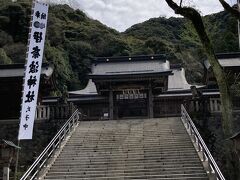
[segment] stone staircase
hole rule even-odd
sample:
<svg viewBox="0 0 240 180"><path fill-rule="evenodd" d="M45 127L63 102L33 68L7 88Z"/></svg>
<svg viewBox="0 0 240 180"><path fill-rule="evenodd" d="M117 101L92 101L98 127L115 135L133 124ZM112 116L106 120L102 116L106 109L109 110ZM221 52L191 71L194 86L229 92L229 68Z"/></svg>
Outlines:
<svg viewBox="0 0 240 180"><path fill-rule="evenodd" d="M139 179L152 179L173 180L194 179L192 180L208 179L207 175L195 149L180 119L181 118L161 118L157 119L120 120L102 121L82 121L64 147L59 155L50 167L44 177L45 180L55 179L60 180L66 179L71 180L77 179L86 180L106 180Z"/></svg>

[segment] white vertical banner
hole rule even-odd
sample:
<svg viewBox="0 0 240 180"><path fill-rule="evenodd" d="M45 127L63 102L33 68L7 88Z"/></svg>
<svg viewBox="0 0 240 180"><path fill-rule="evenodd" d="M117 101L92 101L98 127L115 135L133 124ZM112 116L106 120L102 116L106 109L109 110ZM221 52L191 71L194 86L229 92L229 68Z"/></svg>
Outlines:
<svg viewBox="0 0 240 180"><path fill-rule="evenodd" d="M27 52L27 60L25 70L25 74L23 88L22 106L21 111L20 123L18 139L32 139L33 129L34 122L37 102L40 79L41 70L43 55L45 38L47 22L48 12L48 4L39 2L37 1L33 1L32 18L31 24L28 44L29 44Z"/></svg>

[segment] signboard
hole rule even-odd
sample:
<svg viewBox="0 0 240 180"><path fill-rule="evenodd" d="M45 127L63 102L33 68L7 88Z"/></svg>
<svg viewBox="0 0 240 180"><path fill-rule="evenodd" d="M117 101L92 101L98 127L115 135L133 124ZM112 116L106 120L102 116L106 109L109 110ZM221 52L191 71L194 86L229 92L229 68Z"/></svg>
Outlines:
<svg viewBox="0 0 240 180"><path fill-rule="evenodd" d="M32 139L32 135L35 116L36 106L38 97L38 93L40 78L44 46L46 30L47 22L48 10L48 6L47 4L34 1L33 4L33 10L31 26L30 28L29 43L27 55L27 61L25 69L25 74L23 88L22 107L21 112L19 132L18 138L19 140L24 139Z"/></svg>
<svg viewBox="0 0 240 180"><path fill-rule="evenodd" d="M140 93L142 92L138 89L123 89L121 93L116 95L116 99L118 100L127 99L143 99L147 98L147 94L145 93Z"/></svg>

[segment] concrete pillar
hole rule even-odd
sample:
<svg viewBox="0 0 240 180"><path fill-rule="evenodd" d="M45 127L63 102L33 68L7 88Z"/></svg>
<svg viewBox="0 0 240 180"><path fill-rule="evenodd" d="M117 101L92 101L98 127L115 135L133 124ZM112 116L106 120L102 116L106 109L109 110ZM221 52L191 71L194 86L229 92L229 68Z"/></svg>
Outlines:
<svg viewBox="0 0 240 180"><path fill-rule="evenodd" d="M9 167L4 167L3 170L3 180L9 180L9 175L10 171Z"/></svg>
<svg viewBox="0 0 240 180"><path fill-rule="evenodd" d="M50 109L50 108L51 107L47 106L47 118L49 121L50 117L50 112L51 114Z"/></svg>
<svg viewBox="0 0 240 180"><path fill-rule="evenodd" d="M211 98L210 98L209 102L210 106L210 112L213 112L214 110L213 102Z"/></svg>
<svg viewBox="0 0 240 180"><path fill-rule="evenodd" d="M112 121L113 117L113 107L114 109L113 104L113 92L111 89L109 92L109 119L111 119Z"/></svg>
<svg viewBox="0 0 240 180"><path fill-rule="evenodd" d="M199 101L195 101L196 107L196 111L199 111Z"/></svg>
<svg viewBox="0 0 240 180"><path fill-rule="evenodd" d="M218 111L218 104L217 99L214 99L214 103L215 111Z"/></svg>
<svg viewBox="0 0 240 180"><path fill-rule="evenodd" d="M148 96L148 114L149 118L153 118L154 117L153 112L153 98L151 85L149 82Z"/></svg>

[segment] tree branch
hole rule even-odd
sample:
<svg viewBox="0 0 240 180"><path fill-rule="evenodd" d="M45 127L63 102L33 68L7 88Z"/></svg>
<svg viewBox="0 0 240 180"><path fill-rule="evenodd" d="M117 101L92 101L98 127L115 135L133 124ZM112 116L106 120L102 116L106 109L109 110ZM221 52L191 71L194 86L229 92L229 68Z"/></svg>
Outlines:
<svg viewBox="0 0 240 180"><path fill-rule="evenodd" d="M182 5L182 1L184 0L181 0L180 3L180 8Z"/></svg>
<svg viewBox="0 0 240 180"><path fill-rule="evenodd" d="M219 87L221 100L222 104L221 103L223 119L222 120L223 132L224 130L225 137L229 137L231 135L232 131L232 104L229 86L226 77L226 75L217 58L215 54L214 49L210 40L205 30L201 15L198 12L198 11L193 8L189 7L181 7L176 4L173 0L165 0L170 7L174 10L176 14L179 14L183 16L191 21L199 37L204 48L209 61L211 65Z"/></svg>
<svg viewBox="0 0 240 180"><path fill-rule="evenodd" d="M205 30L205 29L201 16L198 12L198 11L193 8L189 7L181 7L179 6L171 0L166 0L166 1L170 7L174 10L176 14L179 14L189 19L193 24L198 34L200 39L203 44L210 43L210 41ZM211 46L212 50L214 49Z"/></svg>
<svg viewBox="0 0 240 180"><path fill-rule="evenodd" d="M222 5L224 9L230 13L236 18L239 20L240 20L240 13L238 9L232 7L224 0L219 0L219 1Z"/></svg>

